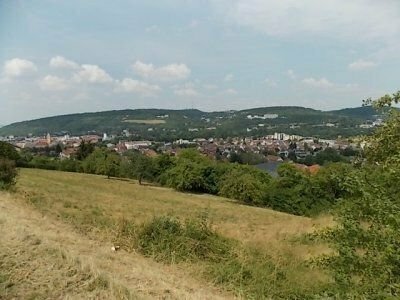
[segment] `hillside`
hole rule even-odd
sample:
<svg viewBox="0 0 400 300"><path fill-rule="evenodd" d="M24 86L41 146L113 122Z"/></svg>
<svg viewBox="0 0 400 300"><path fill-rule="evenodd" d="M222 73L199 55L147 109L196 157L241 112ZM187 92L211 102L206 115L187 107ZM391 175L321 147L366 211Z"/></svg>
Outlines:
<svg viewBox="0 0 400 300"><path fill-rule="evenodd" d="M367 120L373 119L375 115L379 114L375 109L370 106L362 106L364 107L348 108L332 111L329 113L333 114L345 116L354 118L358 118L362 119Z"/></svg>
<svg viewBox="0 0 400 300"><path fill-rule="evenodd" d="M331 111L322 111L301 107L265 107L236 111L214 112L204 112L197 110L174 110L152 109L122 110L64 115L45 118L15 123L0 128L0 136L12 135L25 136L29 134L38 135L43 135L48 132L52 134L61 134L67 132L71 134L86 134L90 132L117 134L126 129L138 137L163 141L169 141L179 138L244 136L249 136L270 134L276 131L283 131L294 134L327 137L334 137L338 135L349 136L365 132L356 126L368 120L374 119L375 114L372 108L364 107ZM324 123L335 123L336 127L324 128ZM275 116L265 118L261 118L266 114Z"/></svg>
<svg viewBox="0 0 400 300"><path fill-rule="evenodd" d="M326 277L319 270L306 267L302 262L316 254L326 250L324 246L304 244L299 239L302 234L313 231L316 226L330 224L330 218L309 219L276 212L270 210L239 205L234 201L212 196L185 194L154 186L139 186L133 181L109 180L101 176L28 169L22 169L15 195L0 193L0 298L52 298L65 297L119 299L141 298L194 299L205 299L232 298L233 294L256 298L266 294L279 297L293 293L300 295L322 288ZM196 218L206 215L216 231L223 236L239 243L237 247L256 248L262 253L262 264L266 263L273 268L250 262L259 256L256 251L245 259L249 271L260 275L239 286L232 275L240 272L219 262L186 261L181 263L164 263L131 250L119 237L121 222L132 222L138 226L164 215L174 216L181 219ZM112 253L111 247L118 240L122 249ZM226 283L221 276L229 276ZM50 277L53 286L49 288ZM22 260L24 264L15 264Z"/></svg>

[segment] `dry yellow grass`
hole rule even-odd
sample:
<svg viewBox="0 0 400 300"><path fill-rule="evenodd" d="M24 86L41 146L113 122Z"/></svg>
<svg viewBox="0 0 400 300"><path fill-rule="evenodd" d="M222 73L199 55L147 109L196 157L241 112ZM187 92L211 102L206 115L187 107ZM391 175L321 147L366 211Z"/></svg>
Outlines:
<svg viewBox="0 0 400 300"><path fill-rule="evenodd" d="M229 199L208 195L187 194L178 192L171 189L147 185L142 186L133 181L113 179L107 179L102 176L30 169L22 169L17 189L22 193L29 194L47 202L53 213L73 215L80 211L92 211L114 220L125 218L139 223L160 215L171 215L183 218L196 217L203 213L207 213L213 224L219 232L227 236L249 244L260 246L268 249L277 248L280 253L284 247L287 240L305 233L311 232L317 227L328 225L332 223L332 219L328 216L315 219L295 216L263 208L245 206ZM291 242L287 249L297 254L308 256L319 249L312 247L303 248L300 244L298 249L294 249Z"/></svg>
<svg viewBox="0 0 400 300"><path fill-rule="evenodd" d="M234 201L216 196L179 193L170 189L147 185L141 186L134 181L129 180L107 179L103 176L31 169L22 169L18 178L17 191L12 197L0 192L0 222L3 230L9 230L16 240L21 239L21 230L29 232L41 240L40 247L47 249L62 249L63 255L71 259L62 262L62 270L54 276L58 278L63 272L64 268L78 268L70 262L85 262L83 272L89 272L88 282L95 280L100 274L109 280L108 288L94 292L104 293L105 297L119 299L125 295L120 291L126 291L141 298L179 298L202 299L233 298L219 288L214 287L198 274L199 268L194 265L162 265L135 253L128 253L122 250L115 255L110 251L114 225L121 219L133 220L137 224L150 220L155 216L166 215L176 216L183 219L197 217L206 213L217 231L246 245L259 247L271 256L277 266L293 270L289 275L288 282L304 282L304 285L317 284L315 278L324 275L317 270L304 269L301 264L307 258L327 250L324 245L306 245L293 240L319 227L331 224L333 220L328 216L315 219L294 216L265 209L241 205ZM21 242L14 247L26 247ZM58 261L58 257L48 257L48 259ZM0 247L0 253L5 251Z"/></svg>
<svg viewBox="0 0 400 300"><path fill-rule="evenodd" d="M17 196L0 193L0 299L154 299L223 299L232 297L204 282L199 282L186 276L185 272L175 266L169 266L156 263L137 254L123 251L111 252L112 243L98 239L89 238L75 232L71 226L44 215L23 203Z"/></svg>

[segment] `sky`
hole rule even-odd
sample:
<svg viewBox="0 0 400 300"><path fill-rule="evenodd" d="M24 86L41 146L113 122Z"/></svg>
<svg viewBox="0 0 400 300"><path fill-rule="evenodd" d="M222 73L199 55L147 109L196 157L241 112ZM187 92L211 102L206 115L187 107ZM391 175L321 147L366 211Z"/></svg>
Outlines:
<svg viewBox="0 0 400 300"><path fill-rule="evenodd" d="M155 1L113 0L0 0L0 124L61 114L131 108L163 108L174 109L195 108L208 111L282 105L302 106L324 110L360 106L363 99L377 97L400 89L400 0L394 0L215 0L159 0Z"/></svg>

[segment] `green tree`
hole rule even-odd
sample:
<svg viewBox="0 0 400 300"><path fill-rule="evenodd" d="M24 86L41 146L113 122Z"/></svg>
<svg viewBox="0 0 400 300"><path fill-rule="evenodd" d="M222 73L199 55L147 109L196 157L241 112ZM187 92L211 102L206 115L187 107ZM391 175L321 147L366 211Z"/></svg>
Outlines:
<svg viewBox="0 0 400 300"><path fill-rule="evenodd" d="M113 177L118 177L119 175L119 167L121 159L117 153L109 151L110 152L107 152L104 163L104 170L105 176L106 174L108 178Z"/></svg>
<svg viewBox="0 0 400 300"><path fill-rule="evenodd" d="M307 172L299 169L292 164L287 163L280 166L277 171L278 173L278 177L273 179L269 187L268 191L265 195L264 200L265 205L277 210L298 215L308 215L314 201L314 199L310 197L311 193L310 176Z"/></svg>
<svg viewBox="0 0 400 300"><path fill-rule="evenodd" d="M8 159L10 160L17 161L20 157L14 146L8 143L1 141L0 142L0 158Z"/></svg>
<svg viewBox="0 0 400 300"><path fill-rule="evenodd" d="M328 147L323 150L318 152L315 156L315 162L320 165L324 165L325 163L334 162L339 162L344 161L344 158L340 155L338 151L330 147Z"/></svg>
<svg viewBox="0 0 400 300"><path fill-rule="evenodd" d="M155 180L159 182L161 184L165 185L167 181L167 177L165 175L167 171L175 166L175 158L168 154L161 154L154 158L153 163L154 161L155 175Z"/></svg>
<svg viewBox="0 0 400 300"><path fill-rule="evenodd" d="M263 172L251 167L243 167L238 166L234 167L224 175L219 183L219 195L230 198L239 200L244 202L248 204L254 204L258 205L262 203L261 201L270 181L270 177L267 173Z"/></svg>
<svg viewBox="0 0 400 300"><path fill-rule="evenodd" d="M154 179L155 170L153 162L151 158L147 156L140 153L136 153L136 154L132 156L131 160L132 164L132 173L133 177L137 179L140 185L141 185L143 180L146 180L153 181Z"/></svg>
<svg viewBox="0 0 400 300"><path fill-rule="evenodd" d="M181 152L176 160L175 165L166 172L165 175L167 185L181 191L203 192L216 194L217 190L217 163L202 155L194 149L188 149Z"/></svg>
<svg viewBox="0 0 400 300"><path fill-rule="evenodd" d="M97 148L83 161L83 169L85 173L89 173L101 175L105 175L109 178L113 176L118 176L119 170L120 158L116 153L104 148Z"/></svg>
<svg viewBox="0 0 400 300"><path fill-rule="evenodd" d="M208 190L207 182L205 176L204 177L206 166L200 162L196 162L185 158L180 158L172 169L168 170L166 174L167 178L167 183L169 186L181 191L204 192Z"/></svg>
<svg viewBox="0 0 400 300"><path fill-rule="evenodd" d="M89 142L84 142L86 141L82 140L80 146L79 144L78 150L76 154L77 159L79 160L83 160L87 158L95 149L95 145Z"/></svg>
<svg viewBox="0 0 400 300"><path fill-rule="evenodd" d="M55 151L58 156L62 151L62 147L61 144L58 143L55 148Z"/></svg>
<svg viewBox="0 0 400 300"><path fill-rule="evenodd" d="M320 233L320 237L329 242L335 252L320 259L319 263L328 268L333 274L336 284L336 293L342 298L395 299L400 298L400 188L398 182L400 174L400 118L398 110L392 110L384 126L380 127L367 141L365 152L366 158L358 171L350 174L342 184L342 189L346 190L347 195L343 199L341 208L336 216L337 226L332 229L327 229ZM374 102L380 109L399 102L400 98L399 92L391 96L387 95Z"/></svg>
<svg viewBox="0 0 400 300"><path fill-rule="evenodd" d="M80 170L81 161L80 161L73 159L64 159L59 161L59 169L60 171L75 172L79 172Z"/></svg>
<svg viewBox="0 0 400 300"><path fill-rule="evenodd" d="M16 183L17 171L15 161L10 160L5 158L0 158L0 189L8 189Z"/></svg>

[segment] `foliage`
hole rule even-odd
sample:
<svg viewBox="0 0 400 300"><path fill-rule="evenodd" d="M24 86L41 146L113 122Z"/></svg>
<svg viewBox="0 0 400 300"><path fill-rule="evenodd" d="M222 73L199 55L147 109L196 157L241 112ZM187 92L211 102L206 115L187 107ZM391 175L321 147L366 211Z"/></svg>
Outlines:
<svg viewBox="0 0 400 300"><path fill-rule="evenodd" d="M184 222L172 217L156 217L150 222L142 226L138 231L137 240L137 247L139 251L145 255L150 256L158 260L171 263L183 261L203 260L214 261L218 261L229 255L232 242L224 238L211 229L209 224L205 218L198 220L187 220Z"/></svg>
<svg viewBox="0 0 400 300"><path fill-rule="evenodd" d="M246 152L242 151L237 153L235 152L230 153L229 162L233 163L237 163L249 165L255 165L260 164L266 162L266 158L264 155L256 153L250 152Z"/></svg>
<svg viewBox="0 0 400 300"><path fill-rule="evenodd" d="M378 128L374 135L366 139L367 146L365 150L365 155L370 163L382 163L390 157L396 156L400 154L400 114L396 111L391 111L390 116L382 126Z"/></svg>
<svg viewBox="0 0 400 300"><path fill-rule="evenodd" d="M156 172L152 159L149 157L140 153L135 153L131 156L132 176L137 179L138 179L139 184L142 184L142 179L152 181L154 180L155 172Z"/></svg>
<svg viewBox="0 0 400 300"><path fill-rule="evenodd" d="M16 183L16 178L18 173L17 171L15 162L11 160L3 158L0 158L0 190L3 189L8 189Z"/></svg>
<svg viewBox="0 0 400 300"><path fill-rule="evenodd" d="M84 172L89 173L101 175L106 175L109 177L114 176L118 176L119 165L120 159L116 153L103 148L96 148L83 162L83 168Z"/></svg>
<svg viewBox="0 0 400 300"><path fill-rule="evenodd" d="M304 163L309 166L312 165L316 164L320 165L324 165L328 163L347 162L347 158L346 157L341 155L340 152L330 147L328 147L323 150L319 151L314 155L307 155L304 159L299 161ZM349 153L354 153L349 150L346 152L346 156Z"/></svg>
<svg viewBox="0 0 400 300"><path fill-rule="evenodd" d="M17 161L20 157L14 146L8 143L1 141L0 142L0 158L8 159L10 160Z"/></svg>
<svg viewBox="0 0 400 300"><path fill-rule="evenodd" d="M298 215L306 215L311 208L313 200L310 196L311 195L310 186L310 176L302 170L300 170L292 164L282 164L278 169L278 174L279 176L272 181L268 191L265 195L263 200L266 205L274 209Z"/></svg>
<svg viewBox="0 0 400 300"><path fill-rule="evenodd" d="M223 176L219 184L219 194L222 196L242 201L248 204L261 204L261 201L271 179L271 177L265 172L260 171L254 168L248 167L243 167L235 166Z"/></svg>
<svg viewBox="0 0 400 300"><path fill-rule="evenodd" d="M202 156L196 151L192 149L188 149L181 152L178 157L174 166L166 171L167 185L181 191L204 192L211 192L215 190L215 181L209 179L213 177L213 167L210 160Z"/></svg>
<svg viewBox="0 0 400 300"><path fill-rule="evenodd" d="M36 168L51 170L57 170L59 161L53 158L52 158L45 156L33 156L29 162L27 163L27 167L31 167Z"/></svg>
<svg viewBox="0 0 400 300"><path fill-rule="evenodd" d="M155 180L159 183L163 185L167 185L167 174L166 176L167 171L175 166L175 159L171 155L165 154L161 154L154 158L153 163L154 161L154 172Z"/></svg>
<svg viewBox="0 0 400 300"><path fill-rule="evenodd" d="M162 154L153 158L136 151L128 151L122 156L105 148L96 148L87 158L82 161L73 158L61 160L44 156L35 156L23 155L24 166L53 170L90 173L112 177L133 178L138 180L140 184L145 181L171 187L180 191L215 194L238 200L246 204L267 207L298 215L312 215L328 210L334 206L342 195L340 185L343 178L348 172L348 168L341 164L326 165L317 175L312 175L291 165L284 165L280 167L278 177L273 178L265 172L248 165L235 164L212 160L192 148L183 150L175 157L167 154Z"/></svg>
<svg viewBox="0 0 400 300"><path fill-rule="evenodd" d="M358 156L360 155L360 151L352 148L353 147L347 147L343 149L340 149L340 153L342 156L349 157L353 157Z"/></svg>
<svg viewBox="0 0 400 300"><path fill-rule="evenodd" d="M238 136L263 136L277 132L284 132L306 136L312 135L317 137L334 138L338 136L352 136L364 133L369 131L356 126L367 120L371 120L376 113L371 107L364 107L345 110L326 112L300 107L282 107L278 106L252 109L232 112L203 112L195 109L179 110L145 109L130 110L108 111L93 113L73 114L46 118L16 123L0 128L0 136L8 135L25 136L29 134L39 135L45 132L58 132L67 131L75 135L87 134L88 131L103 132L119 134L126 129L142 138L160 141L173 141L181 138L184 139ZM269 113L285 117L267 120L270 126L259 127L260 119L248 120L247 115L261 115ZM154 120L159 120L159 115L168 115L164 123L154 124ZM313 126L329 122L339 124L339 127ZM131 123L126 120L147 120L146 124ZM287 127L291 124L301 124L301 127L292 129ZM197 132L189 132L188 128L199 128ZM216 127L216 130L206 130L211 126ZM249 132L245 128L258 128ZM204 123L204 118L211 120ZM147 131L150 127L153 131Z"/></svg>
<svg viewBox="0 0 400 300"><path fill-rule="evenodd" d="M319 263L331 271L337 284L336 293L343 298L396 299L400 297L400 190L398 179L400 175L400 145L399 141L400 123L398 112L392 111L385 125L377 130L375 134L367 139L366 152L366 161L357 172L350 173L341 185L346 192L341 208L336 217L338 225L333 228L320 232L319 236L330 244L336 250L334 254L321 257ZM384 107L398 102L400 98L400 92L391 96L387 95L377 100L374 104L379 107Z"/></svg>
<svg viewBox="0 0 400 300"><path fill-rule="evenodd" d="M308 216L315 215L323 211L326 212L335 207L339 200L345 193L341 185L353 168L349 165L341 163L332 163L322 168L316 174L312 174L306 170L301 169L293 164L282 164L278 169L278 176L272 179L264 196L262 204L277 210L297 215L303 215Z"/></svg>
<svg viewBox="0 0 400 300"><path fill-rule="evenodd" d="M64 159L59 161L58 170L62 171L73 172L79 172L81 169L81 161L73 159Z"/></svg>
<svg viewBox="0 0 400 300"><path fill-rule="evenodd" d="M244 298L259 299L269 298L280 299L298 299L311 298L312 291L303 288L291 278L291 274L294 270L287 266L277 264L266 254L255 248L245 247L236 241L222 236L213 230L204 214L201 218L189 219L182 221L177 218L168 216L155 217L150 222L142 224L139 228L134 229L128 223L123 229L123 235L128 238L138 251L159 261L167 263L196 263L203 268L205 275L213 282L231 289Z"/></svg>
<svg viewBox="0 0 400 300"><path fill-rule="evenodd" d="M95 149L95 145L89 142L84 142L86 141L82 140L80 145L76 154L76 158L79 160L83 160L87 158Z"/></svg>

